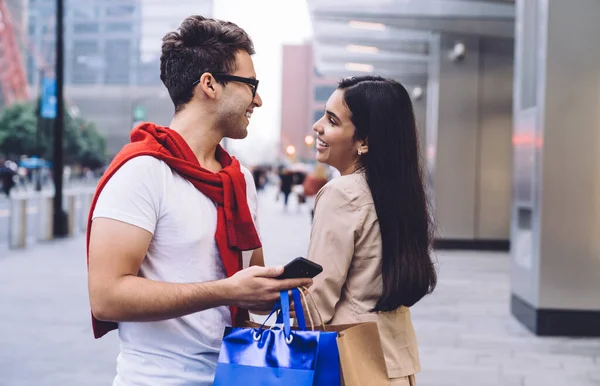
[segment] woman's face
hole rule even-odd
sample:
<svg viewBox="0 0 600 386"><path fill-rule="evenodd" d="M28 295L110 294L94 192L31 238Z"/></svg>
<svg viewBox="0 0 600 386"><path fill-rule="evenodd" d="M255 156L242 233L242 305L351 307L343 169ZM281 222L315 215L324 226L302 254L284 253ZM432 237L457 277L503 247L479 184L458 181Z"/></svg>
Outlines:
<svg viewBox="0 0 600 386"><path fill-rule="evenodd" d="M333 166L343 175L354 173L359 157L359 148L363 154L366 153L365 147L360 145L364 142L359 140L354 140L355 127L351 120L351 114L344 102L344 91L337 89L330 97L326 104L324 116L314 124L313 129L317 135L317 142L316 146L317 154L317 161Z"/></svg>

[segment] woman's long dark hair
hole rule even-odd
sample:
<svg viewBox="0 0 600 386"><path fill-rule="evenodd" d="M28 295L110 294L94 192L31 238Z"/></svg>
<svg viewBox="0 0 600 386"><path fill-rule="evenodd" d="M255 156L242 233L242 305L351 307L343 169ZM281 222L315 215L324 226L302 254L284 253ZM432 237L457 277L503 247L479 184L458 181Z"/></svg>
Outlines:
<svg viewBox="0 0 600 386"><path fill-rule="evenodd" d="M437 276L431 257L431 247L433 228L425 191L421 166L417 131L411 99L405 88L396 81L376 76L362 76L343 79L337 87L344 92L344 100L351 113L351 119L356 128L355 139L365 140L368 145L368 153L361 156L361 166L365 171L376 209L382 238L382 264L383 292L372 311L392 311L402 306L410 307L435 289Z"/></svg>

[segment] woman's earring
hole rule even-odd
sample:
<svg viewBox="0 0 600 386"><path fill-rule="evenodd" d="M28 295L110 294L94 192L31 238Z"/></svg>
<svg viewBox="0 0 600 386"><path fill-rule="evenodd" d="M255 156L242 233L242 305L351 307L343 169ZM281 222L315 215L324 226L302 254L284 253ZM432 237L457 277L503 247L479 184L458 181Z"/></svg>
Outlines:
<svg viewBox="0 0 600 386"><path fill-rule="evenodd" d="M359 148L358 153L358 155L362 155L362 152Z"/></svg>

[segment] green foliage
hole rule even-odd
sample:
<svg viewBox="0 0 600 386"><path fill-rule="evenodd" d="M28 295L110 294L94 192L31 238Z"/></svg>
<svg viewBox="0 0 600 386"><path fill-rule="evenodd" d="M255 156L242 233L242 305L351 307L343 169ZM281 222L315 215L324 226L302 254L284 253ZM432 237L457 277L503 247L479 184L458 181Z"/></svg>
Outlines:
<svg viewBox="0 0 600 386"><path fill-rule="evenodd" d="M0 116L0 152L10 155L19 154L35 154L36 150L36 137L37 123L35 107L32 103L18 103L6 108Z"/></svg>
<svg viewBox="0 0 600 386"><path fill-rule="evenodd" d="M106 161L106 157L105 153L106 149L106 140L99 132L93 122L86 122L81 119L79 137L82 145L79 149L78 160L80 165L94 169L98 168L104 165Z"/></svg>
<svg viewBox="0 0 600 386"><path fill-rule="evenodd" d="M0 154L4 154L12 158L17 158L22 155L35 155L51 161L53 157L53 129L54 121L46 119L37 119L39 101L18 103L4 109L0 116ZM97 130L94 123L79 117L70 116L65 109L64 151L66 164L79 165L83 167L97 168L103 166L106 161L106 140Z"/></svg>

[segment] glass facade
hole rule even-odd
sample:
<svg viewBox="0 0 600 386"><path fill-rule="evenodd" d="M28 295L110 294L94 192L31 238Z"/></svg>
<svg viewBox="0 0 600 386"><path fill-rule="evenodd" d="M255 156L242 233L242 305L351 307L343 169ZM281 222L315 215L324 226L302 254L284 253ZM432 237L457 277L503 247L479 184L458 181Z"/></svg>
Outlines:
<svg viewBox="0 0 600 386"><path fill-rule="evenodd" d="M65 22L64 26L65 40L65 84L108 84L131 85L137 84L140 62L142 37L141 32L142 19L141 2L136 0L101 1L97 0L66 0L65 5ZM29 4L29 39L37 53L30 53L27 63L27 71L30 84L39 83L40 70L44 64L53 69L55 60L55 0L32 0Z"/></svg>

